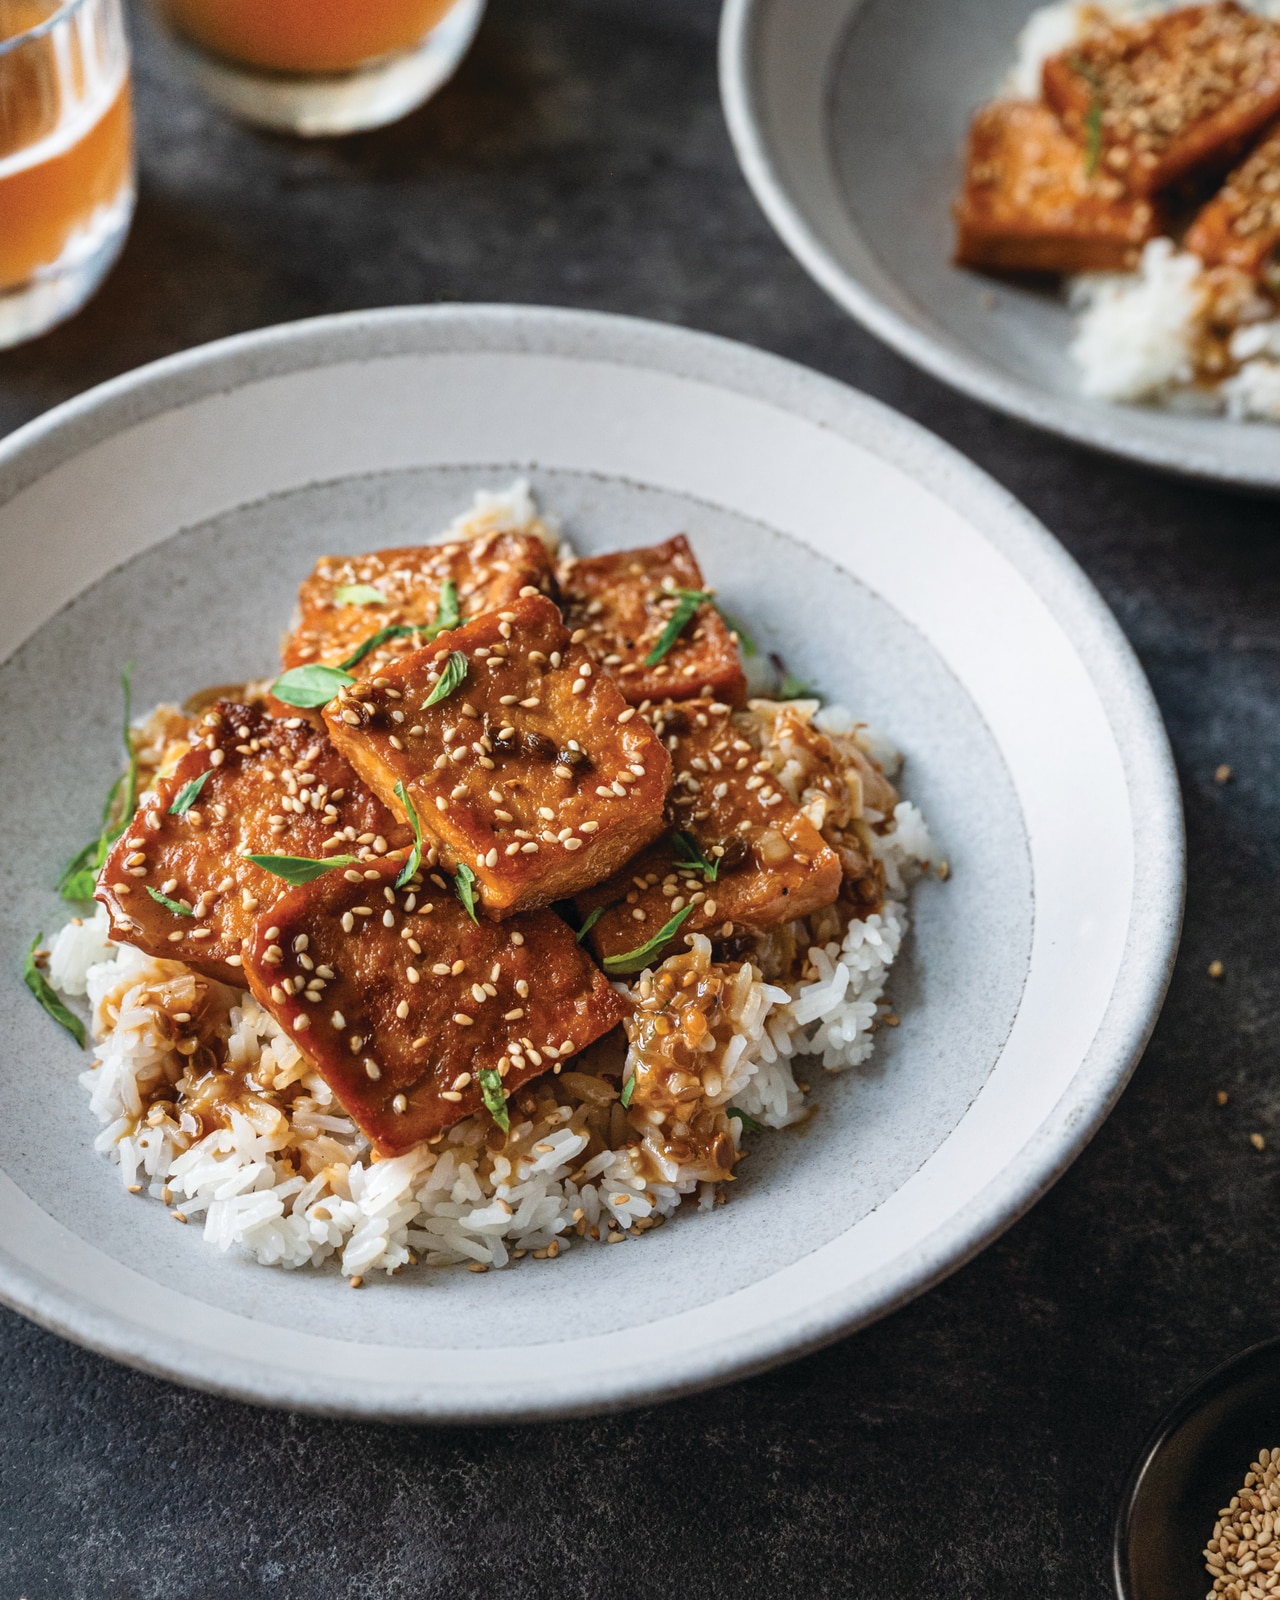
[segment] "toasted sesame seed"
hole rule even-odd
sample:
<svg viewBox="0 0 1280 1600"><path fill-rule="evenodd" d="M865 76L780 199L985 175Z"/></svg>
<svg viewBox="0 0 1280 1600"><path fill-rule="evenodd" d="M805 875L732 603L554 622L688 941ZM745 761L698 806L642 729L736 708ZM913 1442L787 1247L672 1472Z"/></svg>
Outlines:
<svg viewBox="0 0 1280 1600"><path fill-rule="evenodd" d="M310 1026L310 1019L304 1014L300 1014L293 1020L293 1027L295 1031L306 1031Z"/></svg>
<svg viewBox="0 0 1280 1600"><path fill-rule="evenodd" d="M454 1014L452 1019L454 1023L460 1026L473 1026L475 1019L467 1014L459 1012Z"/></svg>

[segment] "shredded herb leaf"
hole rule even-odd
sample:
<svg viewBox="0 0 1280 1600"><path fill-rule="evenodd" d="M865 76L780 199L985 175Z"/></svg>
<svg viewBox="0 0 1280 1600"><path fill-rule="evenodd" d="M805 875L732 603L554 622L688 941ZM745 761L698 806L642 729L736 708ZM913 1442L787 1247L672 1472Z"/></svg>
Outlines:
<svg viewBox="0 0 1280 1600"><path fill-rule="evenodd" d="M738 1119L742 1124L744 1131L752 1133L758 1132L762 1129L762 1124L744 1111L735 1106L730 1106L726 1108L726 1116Z"/></svg>
<svg viewBox="0 0 1280 1600"><path fill-rule="evenodd" d="M672 836L673 847L678 860L681 864L694 867L701 872L708 883L713 883L717 880L720 861L711 861L704 854L691 833L682 830L675 832Z"/></svg>
<svg viewBox="0 0 1280 1600"><path fill-rule="evenodd" d="M713 601L713 596L705 591L673 590L664 593L678 595L678 604L655 644L645 658L644 665L650 667L656 665L672 648L701 605Z"/></svg>
<svg viewBox="0 0 1280 1600"><path fill-rule="evenodd" d="M333 599L338 606L376 606L386 604L386 597L381 591L369 584L340 585L335 589Z"/></svg>
<svg viewBox="0 0 1280 1600"><path fill-rule="evenodd" d="M620 1096L620 1104L625 1108L630 1108L636 1086L636 1079L634 1071L626 1080L622 1088Z"/></svg>
<svg viewBox="0 0 1280 1600"><path fill-rule="evenodd" d="M449 655L443 671L437 684L423 704L424 710L442 701L459 688L466 679L468 670L467 657L461 652L453 651Z"/></svg>
<svg viewBox="0 0 1280 1600"><path fill-rule="evenodd" d="M815 693L813 686L798 678L791 673L782 657L775 653L770 653L770 661L774 668L777 680L774 695L777 700L784 701L813 697Z"/></svg>
<svg viewBox="0 0 1280 1600"><path fill-rule="evenodd" d="M390 640L417 635L425 635L430 631L422 624L391 624L379 630L361 643L349 656L338 664L343 671L351 671L357 666L374 650Z"/></svg>
<svg viewBox="0 0 1280 1600"><path fill-rule="evenodd" d="M73 1036L82 1048L85 1043L85 1031L83 1023L63 1004L35 961L35 954L43 938L43 934L38 932L25 956L23 971L24 982L45 1011L49 1015Z"/></svg>
<svg viewBox="0 0 1280 1600"><path fill-rule="evenodd" d="M395 785L394 793L404 806L414 834L415 843L410 855L396 879L395 888L400 889L413 878L420 868L422 853L422 828L416 808L409 797L402 780Z"/></svg>
<svg viewBox="0 0 1280 1600"><path fill-rule="evenodd" d="M294 887L309 883L336 868L360 865L360 858L352 855L340 855L321 859L278 855L265 855L247 854L243 857Z"/></svg>
<svg viewBox="0 0 1280 1600"><path fill-rule="evenodd" d="M474 886L476 879L474 872L465 862L458 866L454 879L455 889L459 899L473 921L478 924Z"/></svg>
<svg viewBox="0 0 1280 1600"><path fill-rule="evenodd" d="M314 664L288 670L272 684L271 692L276 698L287 704L304 709L318 708L328 704L342 688L355 682L355 678L346 670Z"/></svg>
<svg viewBox="0 0 1280 1600"><path fill-rule="evenodd" d="M75 902L91 900L94 896L98 874L105 862L111 846L130 824L137 807L139 758L131 737L131 678L133 663L129 661L121 675L124 702L123 741L128 764L125 772L112 784L103 806L99 836L81 849L68 863L58 881L57 888L63 899Z"/></svg>
<svg viewBox="0 0 1280 1600"><path fill-rule="evenodd" d="M153 900L175 915L189 918L193 917L194 912L181 904L158 891L147 884L146 891Z"/></svg>
<svg viewBox="0 0 1280 1600"><path fill-rule="evenodd" d="M603 965L606 972L613 975L623 975L641 972L650 962L651 958L663 949L671 940L695 908L690 904L677 913L650 939L641 946L631 951L604 958Z"/></svg>
<svg viewBox="0 0 1280 1600"><path fill-rule="evenodd" d="M581 944L594 925L603 914L605 906L598 906L591 911L585 919L575 935L576 942Z"/></svg>
<svg viewBox="0 0 1280 1600"><path fill-rule="evenodd" d="M758 654L758 648L752 636L738 619L734 617L717 605L716 608L728 628L737 635L738 642L744 657L751 658Z"/></svg>
<svg viewBox="0 0 1280 1600"><path fill-rule="evenodd" d="M498 1127L505 1133L509 1131L510 1121L506 1095L501 1076L496 1068L486 1067L478 1071L477 1078L481 1091L483 1102Z"/></svg>
<svg viewBox="0 0 1280 1600"><path fill-rule="evenodd" d="M210 768L184 786L179 792L168 809L170 815L183 816L191 808L214 769Z"/></svg>
<svg viewBox="0 0 1280 1600"><path fill-rule="evenodd" d="M1104 143L1103 114L1104 110L1103 81L1098 71L1083 57L1077 55L1072 64L1074 69L1091 88L1091 97L1084 121L1086 139L1085 152L1085 179L1092 179L1096 173L1102 158Z"/></svg>
<svg viewBox="0 0 1280 1600"><path fill-rule="evenodd" d="M450 579L445 579L438 604L436 621L426 632L427 640L433 640L442 632L456 628L461 622L456 584Z"/></svg>

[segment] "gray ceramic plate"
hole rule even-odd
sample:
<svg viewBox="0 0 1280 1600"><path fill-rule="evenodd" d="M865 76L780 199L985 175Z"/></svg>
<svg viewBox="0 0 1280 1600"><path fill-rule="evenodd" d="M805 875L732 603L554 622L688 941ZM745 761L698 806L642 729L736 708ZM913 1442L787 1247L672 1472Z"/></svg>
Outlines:
<svg viewBox="0 0 1280 1600"><path fill-rule="evenodd" d="M1063 301L1048 292L999 284L952 265L951 204L960 186L965 131L973 108L996 93L1014 55L1014 41L1036 0L726 0L721 26L721 87L726 116L743 170L766 214L789 248L828 293L879 337L947 383L1017 417L1091 446L1169 470L1267 490L1280 489L1280 428L1110 404L1081 398L1067 350L1072 323Z"/></svg>
<svg viewBox="0 0 1280 1600"><path fill-rule="evenodd" d="M515 308L453 308L353 315L248 335L143 369L54 412L0 444L0 949L0 1296L47 1326L146 1369L256 1400L364 1415L429 1419L545 1416L668 1396L755 1369L830 1339L895 1307L967 1258L1034 1201L1083 1145L1117 1096L1155 1020L1176 943L1183 880L1179 803L1164 733L1140 670L1104 605L1055 542L1001 490L935 439L870 400L778 360L696 334L627 320ZM158 1205L124 1195L115 1169L95 1154L76 1049L21 988L19 952L61 915L50 887L69 848L88 835L116 756L117 672L131 656L139 705L271 670L297 582L320 552L402 543L437 532L478 486L506 481L523 470L581 547L601 550L688 532L729 606L802 674L893 733L907 753L907 790L924 808L955 869L916 892L910 961L893 989L904 1025L885 1037L873 1071L814 1084L822 1110L805 1131L760 1139L729 1204L615 1249L586 1249L503 1273L417 1272L351 1292L333 1272L283 1274L220 1255Z"/></svg>

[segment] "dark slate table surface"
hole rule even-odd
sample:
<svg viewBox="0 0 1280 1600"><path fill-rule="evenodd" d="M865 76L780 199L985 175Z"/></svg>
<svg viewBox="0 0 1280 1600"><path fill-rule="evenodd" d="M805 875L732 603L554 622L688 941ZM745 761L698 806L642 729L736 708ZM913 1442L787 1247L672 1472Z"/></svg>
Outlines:
<svg viewBox="0 0 1280 1600"><path fill-rule="evenodd" d="M773 1373L680 1403L598 1420L484 1430L398 1430L275 1414L184 1391L126 1370L0 1313L0 1600L365 1600L636 1596L1094 1597L1107 1592L1110 1521L1123 1478L1148 1429L1173 1396L1206 1368L1278 1328L1272 1226L1280 1176L1275 963L1280 924L1280 547L1277 506L1168 480L1054 442L959 398L904 364L837 312L775 240L737 173L717 104L714 0L495 0L471 60L439 100L397 127L341 143L297 144L250 134L199 103L136 19L142 201L125 257L93 306L41 343L0 357L0 432L120 370L255 325L352 308L438 300L537 302L608 309L686 324L763 346L867 390L936 430L1010 488L1065 542L1113 607L1152 680L1177 751L1191 855L1186 931L1169 1002L1133 1083L1091 1147L1033 1212L951 1280L878 1326Z"/></svg>

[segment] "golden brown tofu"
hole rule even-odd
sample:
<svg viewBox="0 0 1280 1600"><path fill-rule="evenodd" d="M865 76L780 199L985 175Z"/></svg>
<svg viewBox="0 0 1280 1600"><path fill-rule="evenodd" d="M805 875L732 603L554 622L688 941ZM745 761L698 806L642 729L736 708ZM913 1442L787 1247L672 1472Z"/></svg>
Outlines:
<svg viewBox="0 0 1280 1600"><path fill-rule="evenodd" d="M454 583L460 616L464 620L511 604L527 586L549 594L554 586L551 558L541 539L530 535L501 533L466 541L383 550L358 556L323 556L299 590L300 623L285 643L283 658L285 669L313 663L333 666L347 659L363 642L387 626L435 625L445 581ZM368 673L421 647L423 641L409 636L386 641L361 662L360 672Z"/></svg>
<svg viewBox="0 0 1280 1600"><path fill-rule="evenodd" d="M999 101L979 109L971 124L964 191L955 209L957 231L956 262L985 270L1069 273L1133 268L1144 243L1160 231L1160 218L1152 201L1131 196L1121 181L1104 169L1089 173L1086 153L1063 131L1054 113L1044 105L1019 101Z"/></svg>
<svg viewBox="0 0 1280 1600"><path fill-rule="evenodd" d="M667 812L669 833L607 881L582 891L575 900L582 917L605 907L587 936L601 959L615 958L646 945L678 912L694 907L669 942L672 949L682 949L688 935L701 932L720 939L790 921L835 902L843 879L840 859L777 783L772 766L749 735L749 725L721 702L698 701L655 706L648 714L672 756L675 775ZM655 951L650 966L662 958Z"/></svg>
<svg viewBox="0 0 1280 1600"><path fill-rule="evenodd" d="M671 768L669 757L641 716L626 704L615 682L570 637L554 604L534 595L441 636L435 644L342 691L323 713L335 743L375 791L403 811L394 789L402 783L424 828L434 835L449 870L465 865L474 873L484 910L499 917L562 899L612 872L660 833ZM456 686L436 700L454 673Z"/></svg>
<svg viewBox="0 0 1280 1600"><path fill-rule="evenodd" d="M269 909L284 889L281 880L244 857L249 854L311 857L342 854L371 858L412 844L410 831L371 793L334 748L327 734L299 717L276 719L223 700L207 710L192 731L193 745L170 777L159 779L110 853L99 877L97 896L110 913L112 939L135 945L153 955L182 961L222 981L239 984L242 953L260 911ZM171 810L191 784L201 786L183 815ZM172 910L153 897L158 894L185 910Z"/></svg>
<svg viewBox="0 0 1280 1600"><path fill-rule="evenodd" d="M483 1073L489 1074L489 1108L529 1080L558 1066L615 1026L631 1009L576 943L568 927L551 911L528 912L499 923L473 920L450 890L420 873L398 892L395 886L400 863L382 863L374 880L351 882L337 870L287 894L259 922L245 957L245 971L255 995L295 1040L381 1155L394 1157L485 1106Z"/></svg>
<svg viewBox="0 0 1280 1600"><path fill-rule="evenodd" d="M1133 194L1150 196L1189 175L1224 169L1236 160L1254 134L1280 112L1280 26L1227 0L1217 4L1187 6L1129 26L1097 25L1080 43L1046 61L1043 73L1044 97L1061 118L1066 131L1083 149L1096 151L1099 167L1123 180Z"/></svg>
<svg viewBox="0 0 1280 1600"><path fill-rule="evenodd" d="M746 684L735 639L713 605L706 601L692 610L674 642L654 665L647 665L681 604L681 591L688 595L706 592L702 573L685 537L680 535L660 545L562 563L558 573L565 621L585 650L617 677L629 702L638 705L647 700L713 697L737 706L745 702Z"/></svg>
<svg viewBox="0 0 1280 1600"><path fill-rule="evenodd" d="M1247 159L1227 179L1221 191L1199 213L1185 237L1185 246L1210 266L1232 267L1260 280L1274 292L1280 292L1280 122L1275 123Z"/></svg>

